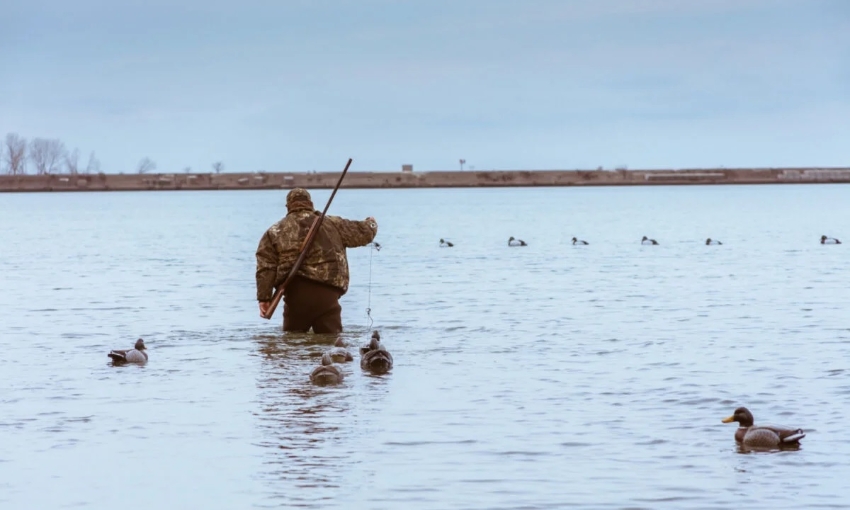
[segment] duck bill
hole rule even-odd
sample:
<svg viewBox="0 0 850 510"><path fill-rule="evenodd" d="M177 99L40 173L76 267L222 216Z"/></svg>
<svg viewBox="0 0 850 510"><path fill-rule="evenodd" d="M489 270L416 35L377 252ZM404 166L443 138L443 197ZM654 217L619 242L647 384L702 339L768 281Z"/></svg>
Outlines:
<svg viewBox="0 0 850 510"><path fill-rule="evenodd" d="M724 423L730 423L734 421L734 415L725 418L721 420L723 424Z"/></svg>

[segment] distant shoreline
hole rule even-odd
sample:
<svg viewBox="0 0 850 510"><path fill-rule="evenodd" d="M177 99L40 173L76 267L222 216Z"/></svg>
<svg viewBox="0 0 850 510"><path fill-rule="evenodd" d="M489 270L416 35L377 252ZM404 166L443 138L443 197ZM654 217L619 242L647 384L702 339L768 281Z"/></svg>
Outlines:
<svg viewBox="0 0 850 510"><path fill-rule="evenodd" d="M766 168L641 170L550 170L387 172L349 172L342 184L342 188L370 188L374 189L415 188L606 186L774 184L827 183L850 183L850 167L813 167L809 168ZM284 189L299 187L314 189L333 188L339 177L339 172L262 172L258 173L124 174L102 174L0 175L0 192L54 192L121 191Z"/></svg>

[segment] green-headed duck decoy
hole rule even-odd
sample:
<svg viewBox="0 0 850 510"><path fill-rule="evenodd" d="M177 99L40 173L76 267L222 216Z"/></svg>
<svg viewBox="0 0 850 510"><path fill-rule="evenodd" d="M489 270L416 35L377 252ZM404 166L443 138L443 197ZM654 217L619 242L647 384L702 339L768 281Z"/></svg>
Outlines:
<svg viewBox="0 0 850 510"><path fill-rule="evenodd" d="M380 341L380 336L378 331L374 331L371 338L369 346L362 346L360 350L361 356L361 368L376 374L384 374L391 370L393 365L393 359L391 354L385 349Z"/></svg>
<svg viewBox="0 0 850 510"><path fill-rule="evenodd" d="M325 352L322 357L322 364L314 369L310 376L311 382L318 385L329 385L342 383L343 378L343 374L337 367L333 365L333 360L331 356L328 352Z"/></svg>
<svg viewBox="0 0 850 510"><path fill-rule="evenodd" d="M522 240L518 239L516 239L512 236L510 236L508 242L508 246L515 247L523 246L527 246L527 243Z"/></svg>
<svg viewBox="0 0 850 510"><path fill-rule="evenodd" d="M575 237L573 237L572 240L572 244L575 245L588 245L589 243L583 240L580 240Z"/></svg>
<svg viewBox="0 0 850 510"><path fill-rule="evenodd" d="M125 350L111 350L108 355L112 360L114 364L134 363L143 364L148 361L148 356L143 339L139 338L136 342L133 349Z"/></svg>
<svg viewBox="0 0 850 510"><path fill-rule="evenodd" d="M656 240L652 239L650 239L646 236L643 236L641 243L643 245L657 245L659 244Z"/></svg>
<svg viewBox="0 0 850 510"><path fill-rule="evenodd" d="M746 407L740 407L735 410L733 415L723 419L722 423L738 422L739 426L735 433L735 441L745 446L751 447L772 448L786 446L797 446L805 434L803 430L771 425L754 425L754 417Z"/></svg>
<svg viewBox="0 0 850 510"><path fill-rule="evenodd" d="M841 244L841 241L836 238L829 237L825 235L822 235L820 242L822 244Z"/></svg>

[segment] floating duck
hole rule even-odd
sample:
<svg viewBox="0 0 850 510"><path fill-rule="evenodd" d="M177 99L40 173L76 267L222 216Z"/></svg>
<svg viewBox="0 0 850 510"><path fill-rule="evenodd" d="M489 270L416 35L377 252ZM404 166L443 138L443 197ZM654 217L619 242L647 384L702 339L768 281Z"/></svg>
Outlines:
<svg viewBox="0 0 850 510"><path fill-rule="evenodd" d="M643 245L657 245L659 244L656 240L647 238L646 236L643 236L641 243Z"/></svg>
<svg viewBox="0 0 850 510"><path fill-rule="evenodd" d="M452 247L454 246L453 243L452 243L441 238L440 241L440 247Z"/></svg>
<svg viewBox="0 0 850 510"><path fill-rule="evenodd" d="M332 358L333 362L338 363L349 362L353 361L353 357L351 353L345 348L345 344L340 336L335 343L333 348L328 350L327 352Z"/></svg>
<svg viewBox="0 0 850 510"><path fill-rule="evenodd" d="M133 349L125 350L111 350L108 355L112 360L114 364L119 364L132 363L143 364L148 361L148 356L143 339L139 338L136 342Z"/></svg>
<svg viewBox="0 0 850 510"><path fill-rule="evenodd" d="M583 240L579 240L575 237L573 237L572 240L572 244L575 245L588 245L589 243Z"/></svg>
<svg viewBox="0 0 850 510"><path fill-rule="evenodd" d="M333 360L329 352L325 352L322 357L322 364L314 369L310 376L311 382L318 385L331 385L341 383L344 377L342 373L337 367L333 365Z"/></svg>
<svg viewBox="0 0 850 510"><path fill-rule="evenodd" d="M374 331L371 338L369 346L362 346L360 350L361 356L361 368L376 374L384 374L391 370L393 365L393 360L392 356L383 346L380 341L380 336L378 331Z"/></svg>
<svg viewBox="0 0 850 510"><path fill-rule="evenodd" d="M518 239L516 239L512 236L510 236L508 242L508 246L514 247L527 246L527 243L522 240Z"/></svg>
<svg viewBox="0 0 850 510"><path fill-rule="evenodd" d="M708 245L722 245L722 242L721 242L717 240L712 240L711 238L707 238L705 244Z"/></svg>
<svg viewBox="0 0 850 510"><path fill-rule="evenodd" d="M820 242L822 244L841 244L841 241L835 238L829 237L825 236L827 235L822 235Z"/></svg>
<svg viewBox="0 0 850 510"><path fill-rule="evenodd" d="M785 427L769 425L754 425L754 417L746 407L740 407L735 410L733 415L723 419L722 423L738 422L739 426L735 433L735 441L745 446L751 447L772 448L787 446L797 446L800 440L806 436L802 429L793 429Z"/></svg>

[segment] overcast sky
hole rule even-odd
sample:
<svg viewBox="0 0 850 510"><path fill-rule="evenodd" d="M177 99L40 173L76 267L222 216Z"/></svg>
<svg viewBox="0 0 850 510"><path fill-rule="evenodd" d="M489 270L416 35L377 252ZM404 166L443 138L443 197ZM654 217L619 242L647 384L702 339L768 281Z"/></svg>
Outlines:
<svg viewBox="0 0 850 510"><path fill-rule="evenodd" d="M3 0L0 15L0 137L12 131L26 137L58 138L85 155L94 150L106 172L131 172L146 155L158 164L157 172L209 171L211 162L222 159L227 171L338 171L351 156L354 170L397 170L406 162L418 170L457 169L460 157L476 169L558 169L607 167L666 168L759 166L850 166L850 0L336 0L200 0Z"/></svg>

